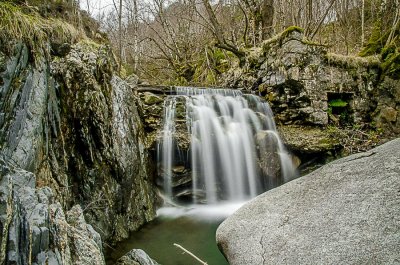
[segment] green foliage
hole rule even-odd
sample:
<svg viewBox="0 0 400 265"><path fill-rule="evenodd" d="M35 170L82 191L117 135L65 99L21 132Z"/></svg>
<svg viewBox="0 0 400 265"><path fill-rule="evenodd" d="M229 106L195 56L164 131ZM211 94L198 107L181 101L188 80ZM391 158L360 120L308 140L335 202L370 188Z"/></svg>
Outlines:
<svg viewBox="0 0 400 265"><path fill-rule="evenodd" d="M382 48L385 44L385 41L388 37L389 33L382 35L381 30L381 26L379 22L377 22L374 27L371 34L370 38L365 46L361 52L360 50L359 56L364 57L379 54Z"/></svg>
<svg viewBox="0 0 400 265"><path fill-rule="evenodd" d="M203 53L197 54L195 58L196 63L192 67L194 71L191 79L187 80L186 84L206 86L214 86L218 84L218 77L229 69L229 60L234 56L231 52L226 52L218 48L212 48L208 47L206 50L207 54ZM180 78L176 81L182 81Z"/></svg>
<svg viewBox="0 0 400 265"><path fill-rule="evenodd" d="M348 102L346 102L341 99L334 99L328 102L329 107L330 106L333 107L344 107L348 106Z"/></svg>
<svg viewBox="0 0 400 265"><path fill-rule="evenodd" d="M343 112L339 114L339 123L342 125L349 125L353 124L353 118L351 114L346 110L344 111Z"/></svg>
<svg viewBox="0 0 400 265"><path fill-rule="evenodd" d="M34 55L43 54L48 55L48 46L49 42L66 43L76 42L83 35L73 26L60 19L52 18L44 18L33 8L22 8L10 2L0 2L0 42L2 47L9 47L12 45L6 45L11 41L16 42L20 41L26 44ZM11 50L7 50L5 52L11 52Z"/></svg>
<svg viewBox="0 0 400 265"><path fill-rule="evenodd" d="M339 124L343 126L345 125L349 125L353 124L353 117L351 113L351 111L348 107L349 103L340 98L338 99L333 99L328 102L328 114L330 118L334 123Z"/></svg>
<svg viewBox="0 0 400 265"><path fill-rule="evenodd" d="M394 31L394 37L389 44L388 42L387 44L391 29L387 31L382 34L380 25L378 22L373 31L370 39L363 50L358 54L361 56L366 56L374 54L379 54L381 58L381 62L380 67L382 70L382 80L386 75L394 79L400 79L400 39L399 35L400 31L399 25Z"/></svg>
<svg viewBox="0 0 400 265"><path fill-rule="evenodd" d="M382 71L384 76L389 76L393 78L394 79L400 79L400 49L398 46L397 48L395 44L393 44L382 50L382 56L383 62L381 65Z"/></svg>

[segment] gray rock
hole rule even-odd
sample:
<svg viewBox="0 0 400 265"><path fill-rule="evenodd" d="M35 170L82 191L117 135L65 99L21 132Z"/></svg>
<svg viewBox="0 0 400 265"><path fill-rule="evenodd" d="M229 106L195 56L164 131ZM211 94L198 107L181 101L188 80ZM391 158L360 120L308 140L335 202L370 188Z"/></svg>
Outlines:
<svg viewBox="0 0 400 265"><path fill-rule="evenodd" d="M117 260L116 265L160 265L156 261L150 258L143 250L139 249L133 249L119 259Z"/></svg>
<svg viewBox="0 0 400 265"><path fill-rule="evenodd" d="M268 179L272 179L275 183L281 176L281 169L280 160L278 152L278 145L277 136L273 132L269 131L261 131L256 134L255 139L256 146L259 154L258 155L259 158L257 162L261 173Z"/></svg>
<svg viewBox="0 0 400 265"><path fill-rule="evenodd" d="M249 265L270 264L399 264L400 257L400 138L366 152L350 156L331 163L308 175L266 192L245 205L220 225L217 231L217 243L231 264Z"/></svg>
<svg viewBox="0 0 400 265"><path fill-rule="evenodd" d="M94 231L90 225L86 224L81 207L77 205L67 212L67 218L69 227L68 232L69 246L72 254L72 258L73 264L79 265L104 264L105 262L101 248L96 241L101 237Z"/></svg>
<svg viewBox="0 0 400 265"><path fill-rule="evenodd" d="M341 56L329 53L325 47L311 43L301 32L295 30L286 34L281 38L274 38L264 41L263 48L259 50L258 58L264 58L257 64L252 64L250 59L243 67L232 67L223 74L223 86L232 87L244 87L248 90L255 90L267 100L275 114L277 124L316 125L326 125L342 115L347 119L337 121L343 125L353 122L358 125L369 124L373 120L377 128L381 128L387 133L398 135L400 131L400 121L399 117L400 107L400 81L392 79L386 76L383 80L379 72L379 62L371 63L364 63L365 58L359 58L352 56ZM331 112L332 108L328 108L329 102L339 98L347 99L349 106L341 112ZM250 56L257 57L257 53ZM331 120L327 119L330 113Z"/></svg>
<svg viewBox="0 0 400 265"><path fill-rule="evenodd" d="M39 189L35 189L35 175L26 171L14 168L0 159L0 228L0 264L14 264L18 265L37 264L67 265L72 264L105 264L101 246L100 236L85 221L81 208L77 205L68 212L68 223L60 203L50 204L53 197L51 189L44 187Z"/></svg>
<svg viewBox="0 0 400 265"><path fill-rule="evenodd" d="M49 225L44 223L48 218L47 205L55 203L55 199L61 204L61 208L65 210L72 205L79 204L86 208L86 220L102 233L103 239L115 242L127 237L130 232L155 217L155 195L148 171L149 161L145 148L145 138L141 120L137 110L133 76L128 80L130 84L113 75L114 60L109 48L86 41L66 47L69 52L55 52L63 57L37 57L33 65L27 45L17 44L13 56L0 58L0 156L8 163L35 174L38 187L48 186L54 194L50 199L46 190L24 189L21 203L34 212L27 220L39 228Z"/></svg>

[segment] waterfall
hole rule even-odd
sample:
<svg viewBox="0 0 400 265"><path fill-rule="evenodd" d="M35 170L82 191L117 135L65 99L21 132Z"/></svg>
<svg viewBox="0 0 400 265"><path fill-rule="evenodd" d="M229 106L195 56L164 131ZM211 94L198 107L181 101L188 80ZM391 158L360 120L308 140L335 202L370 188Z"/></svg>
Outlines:
<svg viewBox="0 0 400 265"><path fill-rule="evenodd" d="M163 129L158 146L158 159L164 180L164 193L172 199L174 192L173 180L174 176L173 169L176 163L174 156L177 152L177 144L175 139L176 127L176 103L178 98L185 102L187 134L190 140L187 152L187 166L191 171L191 190L192 202L197 203L204 202L208 204L216 204L222 201L243 201L254 197L262 192L294 177L296 173L289 154L285 148L277 132L271 109L267 103L257 96L249 94L244 94L237 90L223 89L205 89L177 87L174 95L167 96L164 107Z"/></svg>
<svg viewBox="0 0 400 265"><path fill-rule="evenodd" d="M161 159L162 163L164 179L164 191L168 198L172 198L172 167L175 155L174 148L175 119L176 101L176 97L167 97L164 103L163 128L162 142L159 146L158 151L158 156L162 157L157 159Z"/></svg>

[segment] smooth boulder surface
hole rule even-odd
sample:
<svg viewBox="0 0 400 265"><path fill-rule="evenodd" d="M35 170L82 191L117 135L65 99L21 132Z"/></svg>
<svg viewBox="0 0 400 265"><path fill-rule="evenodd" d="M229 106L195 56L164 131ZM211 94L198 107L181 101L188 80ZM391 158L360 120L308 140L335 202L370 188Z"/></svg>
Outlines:
<svg viewBox="0 0 400 265"><path fill-rule="evenodd" d="M122 257L118 259L115 265L160 265L156 261L149 257L143 250L139 249L133 249L127 253Z"/></svg>
<svg viewBox="0 0 400 265"><path fill-rule="evenodd" d="M305 176L262 194L244 206L220 225L217 231L217 243L231 265L287 264L400 264L400 137L372 150L337 160Z"/></svg>

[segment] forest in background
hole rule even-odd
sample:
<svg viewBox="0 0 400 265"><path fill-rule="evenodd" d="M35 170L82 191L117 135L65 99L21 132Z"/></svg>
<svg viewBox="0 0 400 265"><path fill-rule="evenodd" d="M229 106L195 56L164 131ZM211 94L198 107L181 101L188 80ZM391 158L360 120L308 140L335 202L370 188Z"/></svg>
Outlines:
<svg viewBox="0 0 400 265"><path fill-rule="evenodd" d="M159 84L190 85L219 85L218 76L230 68L236 60L246 56L254 47L258 47L267 39L292 26L297 26L303 29L305 38L311 42L326 46L329 52L346 55L363 56L375 55L386 56L391 55L390 60L399 62L399 45L400 6L399 0L228 0L213 1L203 0L114 0L107 12L96 9L86 0L81 0L81 5L87 5L88 12L99 21L99 27L107 32L116 53L123 67L122 74L136 73L141 79Z"/></svg>
<svg viewBox="0 0 400 265"><path fill-rule="evenodd" d="M324 46L328 52L350 56L375 56L380 59L383 72L391 74L395 79L399 78L400 73L400 0L211 0L50 0L46 1L32 0L12 0L4 2L14 3L27 7L20 10L29 15L37 11L44 17L60 17L78 28L82 28L87 36L101 42L109 39L118 61L120 75L126 77L133 73L142 80L154 84L169 85L217 86L221 83L221 75L230 69L238 66L267 40L287 29L294 26L301 28L306 42ZM108 8L99 8L102 2L108 2ZM12 26L12 17L10 23L2 23ZM12 28L6 32L16 32ZM3 15L3 20L10 19ZM95 18L97 22L89 18Z"/></svg>

